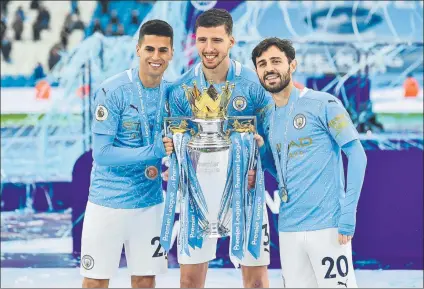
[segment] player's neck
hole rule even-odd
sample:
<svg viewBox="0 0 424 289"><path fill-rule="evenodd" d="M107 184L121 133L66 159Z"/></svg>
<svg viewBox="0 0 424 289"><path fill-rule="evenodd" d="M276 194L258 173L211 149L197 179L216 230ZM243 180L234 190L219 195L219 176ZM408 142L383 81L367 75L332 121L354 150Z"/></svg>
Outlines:
<svg viewBox="0 0 424 289"><path fill-rule="evenodd" d="M205 77L208 82L213 81L213 83L217 84L218 83L222 83L226 81L230 65L230 61L229 57L226 57L216 68L212 69L207 69L202 63L202 69L204 73Z"/></svg>
<svg viewBox="0 0 424 289"><path fill-rule="evenodd" d="M291 80L288 86L281 91L277 93L272 93L272 96L277 107L281 107L287 105L289 101L290 95L292 91L293 88L294 90L294 86Z"/></svg>
<svg viewBox="0 0 424 289"><path fill-rule="evenodd" d="M144 87L149 88L154 88L159 86L161 82L162 76L154 77L151 76L143 73L140 70L139 72L139 77Z"/></svg>

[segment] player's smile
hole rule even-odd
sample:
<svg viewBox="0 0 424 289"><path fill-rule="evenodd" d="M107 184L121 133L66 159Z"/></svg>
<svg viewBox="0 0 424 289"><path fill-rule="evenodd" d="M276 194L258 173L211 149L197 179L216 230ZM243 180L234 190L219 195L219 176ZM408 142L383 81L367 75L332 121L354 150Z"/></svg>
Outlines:
<svg viewBox="0 0 424 289"><path fill-rule="evenodd" d="M273 85L277 84L280 80L281 83L281 75L278 73L269 73L265 74L264 78L263 78L266 83L272 86Z"/></svg>
<svg viewBox="0 0 424 289"><path fill-rule="evenodd" d="M162 67L163 63L157 62L148 62L150 67L153 69L157 70L158 69Z"/></svg>
<svg viewBox="0 0 424 289"><path fill-rule="evenodd" d="M204 60L208 63L212 63L218 58L218 54L203 54L203 56Z"/></svg>

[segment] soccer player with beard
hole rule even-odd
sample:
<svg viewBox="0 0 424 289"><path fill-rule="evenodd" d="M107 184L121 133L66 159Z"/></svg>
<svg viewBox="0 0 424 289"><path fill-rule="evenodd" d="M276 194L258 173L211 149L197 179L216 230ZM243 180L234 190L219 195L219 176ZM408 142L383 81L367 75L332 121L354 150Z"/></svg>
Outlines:
<svg viewBox="0 0 424 289"><path fill-rule="evenodd" d="M228 116L257 116L258 124L262 124L263 112L272 105L272 99L261 86L255 72L251 69L230 58L228 53L235 42L232 32L233 21L228 11L219 9L210 9L199 16L196 22L195 30L196 34L196 45L201 61L174 83L173 88L169 96L169 104L171 116L192 116L191 108L181 85L193 86L193 81L196 81L198 86L213 89L220 93L222 85L226 82L235 83L235 87L228 106ZM215 259L217 239L204 238L202 249L190 249L190 256L184 255L178 255L181 271L180 287L190 287L199 288L204 287L209 261ZM262 230L261 256L256 260L247 250L240 263L242 268L243 282L245 287L269 287L267 268L270 261L269 250L269 224L266 210L264 210L264 230ZM250 172L249 185L253 187L254 179L254 172ZM260 125L257 130L262 131Z"/></svg>
<svg viewBox="0 0 424 289"><path fill-rule="evenodd" d="M357 287L352 262L351 240L355 232L356 210L363 182L367 160L364 150L358 138L358 134L345 109L337 98L327 93L305 88L301 91L293 86L292 75L296 69L295 50L290 41L269 37L256 46L252 53L252 59L258 76L264 88L271 93L275 103L268 117L268 141L265 146L262 138L257 140L262 154L270 157L270 161L275 165L272 174L278 179L281 201L279 221L280 256L285 285L289 287ZM341 151L345 153L348 159L347 186L345 191L343 166Z"/></svg>

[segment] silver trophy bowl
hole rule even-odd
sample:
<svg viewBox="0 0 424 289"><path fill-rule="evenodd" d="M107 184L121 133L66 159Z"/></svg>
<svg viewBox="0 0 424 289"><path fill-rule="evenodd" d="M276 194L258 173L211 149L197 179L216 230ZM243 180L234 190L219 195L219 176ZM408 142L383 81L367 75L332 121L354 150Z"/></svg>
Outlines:
<svg viewBox="0 0 424 289"><path fill-rule="evenodd" d="M229 163L229 156L231 141L224 131L224 127L225 119L214 119L212 120L198 119L191 120L198 125L198 133L193 136L187 147L189 155L196 173L197 178L208 207L208 211L206 214L206 225L203 229L203 234L211 238L219 238L228 235L229 229L225 227L220 222L218 217L225 186L227 179L227 171Z"/></svg>

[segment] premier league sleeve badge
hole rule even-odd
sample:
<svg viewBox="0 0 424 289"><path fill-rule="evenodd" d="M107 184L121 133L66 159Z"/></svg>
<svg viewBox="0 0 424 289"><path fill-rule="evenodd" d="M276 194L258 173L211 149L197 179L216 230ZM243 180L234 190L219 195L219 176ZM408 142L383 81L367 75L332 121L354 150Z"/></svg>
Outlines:
<svg viewBox="0 0 424 289"><path fill-rule="evenodd" d="M106 107L102 105L98 105L95 112L95 116L97 121L103 121L107 119L108 117L108 111Z"/></svg>

